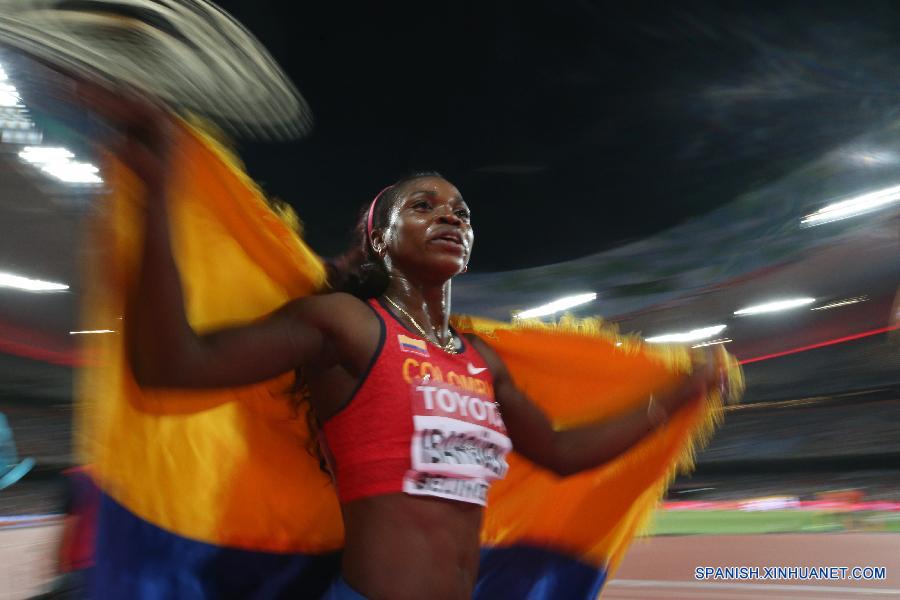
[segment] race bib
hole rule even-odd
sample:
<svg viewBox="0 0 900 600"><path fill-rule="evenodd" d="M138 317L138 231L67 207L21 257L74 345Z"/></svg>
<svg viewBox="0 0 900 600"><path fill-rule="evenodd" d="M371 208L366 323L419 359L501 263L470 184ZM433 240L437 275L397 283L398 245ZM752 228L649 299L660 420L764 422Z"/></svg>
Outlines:
<svg viewBox="0 0 900 600"><path fill-rule="evenodd" d="M413 432L411 444L411 468L404 478L403 489L407 494L432 496L484 505L490 481L504 477L508 468L506 456L512 448L497 403L443 382L424 382L411 385Z"/></svg>

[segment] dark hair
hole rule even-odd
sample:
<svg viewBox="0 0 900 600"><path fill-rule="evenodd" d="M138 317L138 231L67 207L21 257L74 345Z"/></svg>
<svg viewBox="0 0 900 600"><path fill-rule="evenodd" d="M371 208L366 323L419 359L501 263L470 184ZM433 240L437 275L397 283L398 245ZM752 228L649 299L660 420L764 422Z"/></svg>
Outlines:
<svg viewBox="0 0 900 600"><path fill-rule="evenodd" d="M329 291L346 292L364 300L380 296L387 288L389 277L382 260L373 250L368 233L368 215L371 204L370 200L361 209L354 232L352 245L349 250L342 255L327 262L326 266ZM388 225L391 209L399 197L404 183L422 178L431 177L444 178L441 174L435 171L416 171L403 177L380 193L373 208L372 230L379 229Z"/></svg>

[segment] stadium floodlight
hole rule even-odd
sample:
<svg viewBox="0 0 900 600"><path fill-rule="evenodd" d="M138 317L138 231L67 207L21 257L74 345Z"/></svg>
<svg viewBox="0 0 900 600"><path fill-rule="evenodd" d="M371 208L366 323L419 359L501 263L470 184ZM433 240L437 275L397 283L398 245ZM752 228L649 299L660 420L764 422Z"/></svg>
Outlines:
<svg viewBox="0 0 900 600"><path fill-rule="evenodd" d="M6 83L0 83L0 107L15 107L19 105L21 99L17 89L13 85Z"/></svg>
<svg viewBox="0 0 900 600"><path fill-rule="evenodd" d="M863 296L854 297L836 301L817 307L812 308L813 311L824 310L830 309L862 302L869 300L868 295L861 295Z"/></svg>
<svg viewBox="0 0 900 600"><path fill-rule="evenodd" d="M19 156L24 160L35 165L48 174L66 183L85 184L97 184L102 183L102 179L98 176L99 168L92 164L83 162L77 162L73 160L74 154L66 148L56 147L29 146L19 152Z"/></svg>
<svg viewBox="0 0 900 600"><path fill-rule="evenodd" d="M698 341L707 339L716 335L723 331L727 326L722 323L717 325L694 329L686 332L682 332L667 334L645 338L645 341L649 343L685 343Z"/></svg>
<svg viewBox="0 0 900 600"><path fill-rule="evenodd" d="M106 329L99 329L95 330L85 330L69 331L70 336L71 335L97 334L115 333L115 330Z"/></svg>
<svg viewBox="0 0 900 600"><path fill-rule="evenodd" d="M61 147L28 146L18 153L21 158L30 163L38 165L69 162L74 156L72 152L65 148Z"/></svg>
<svg viewBox="0 0 900 600"><path fill-rule="evenodd" d="M65 163L50 163L41 166L41 170L49 174L66 183L73 183L96 184L102 183L102 179L97 174L99 169L90 163L72 162Z"/></svg>
<svg viewBox="0 0 900 600"><path fill-rule="evenodd" d="M815 302L815 298L804 297L770 302L762 304L750 306L733 312L736 315L742 316L759 314L787 310L811 304Z"/></svg>
<svg viewBox="0 0 900 600"><path fill-rule="evenodd" d="M597 293L585 293L561 298L540 306L519 312L513 315L515 319L522 319L533 318L550 315L576 306L590 302L596 299Z"/></svg>
<svg viewBox="0 0 900 600"><path fill-rule="evenodd" d="M721 339L716 339L703 342L693 345L692 348L698 348L724 344L727 343L731 343L733 340L729 338L719 338Z"/></svg>
<svg viewBox="0 0 900 600"><path fill-rule="evenodd" d="M803 217L800 225L808 227L824 224L868 213L883 208L900 201L900 185L898 185L867 193L827 205L821 209Z"/></svg>
<svg viewBox="0 0 900 600"><path fill-rule="evenodd" d="M41 292L64 291L69 289L69 286L65 284L45 281L30 278L6 272L0 272L0 287L10 288L23 291L36 292Z"/></svg>

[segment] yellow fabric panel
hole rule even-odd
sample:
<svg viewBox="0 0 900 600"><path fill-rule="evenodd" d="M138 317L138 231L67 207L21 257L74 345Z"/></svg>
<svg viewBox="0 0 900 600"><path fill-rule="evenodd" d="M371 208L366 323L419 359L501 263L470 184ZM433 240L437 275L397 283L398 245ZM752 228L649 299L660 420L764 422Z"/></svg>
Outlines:
<svg viewBox="0 0 900 600"><path fill-rule="evenodd" d="M197 540L257 550L319 552L340 547L342 536L339 509L329 481L305 447L308 435L303 414L293 413L288 393L294 382L292 373L257 386L217 391L144 391L136 386L125 361L122 335L90 336L86 350L92 364L79 375L79 440L84 459L95 464L99 480L105 491L135 514L163 528ZM322 285L325 271L318 257L272 212L258 189L243 173L225 149L186 124L177 147L170 189L173 248L182 276L189 319L197 330L258 318L295 297L309 295ZM104 323L121 332L125 294L136 272L142 219L141 189L130 173L112 158L106 177L113 192L98 212L92 228L84 323Z"/></svg>
<svg viewBox="0 0 900 600"><path fill-rule="evenodd" d="M706 398L700 398L672 417L667 425L620 458L603 467L563 479L554 476L513 454L507 479L492 485L482 535L484 544L504 546L523 540L567 551L597 565L607 565L612 573L632 538L645 523L677 469L690 469L696 447L705 442L722 413L722 402L717 392ZM650 347L633 336L617 336L615 329L595 319L579 321L568 318L553 326L536 322L513 325L472 318L457 318L458 329L479 334L502 357L518 387L527 393L548 415L559 429L609 417L647 404L649 396L673 388L691 364L687 349L680 347ZM739 394L742 388L740 366L731 358L732 393Z"/></svg>

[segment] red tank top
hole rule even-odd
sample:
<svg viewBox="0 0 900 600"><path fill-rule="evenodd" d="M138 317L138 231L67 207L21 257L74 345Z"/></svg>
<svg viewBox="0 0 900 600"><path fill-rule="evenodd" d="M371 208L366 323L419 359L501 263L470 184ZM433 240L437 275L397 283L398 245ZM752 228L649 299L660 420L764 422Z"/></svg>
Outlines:
<svg viewBox="0 0 900 600"><path fill-rule="evenodd" d="M506 456L512 447L494 397L493 382L488 367L478 352L462 338L463 348L458 354L449 354L405 327L379 301L369 300L369 304L381 322L381 338L368 370L348 404L323 424L323 431L340 501L346 502L371 496L403 492L414 495L438 497L484 505L490 481L503 477L507 470Z"/></svg>

